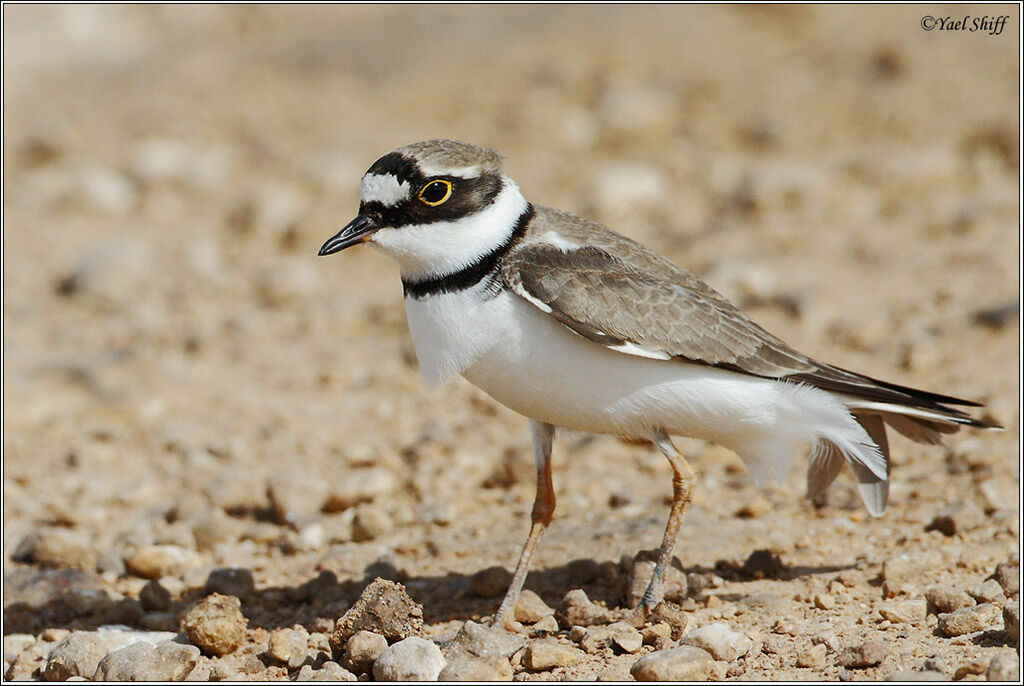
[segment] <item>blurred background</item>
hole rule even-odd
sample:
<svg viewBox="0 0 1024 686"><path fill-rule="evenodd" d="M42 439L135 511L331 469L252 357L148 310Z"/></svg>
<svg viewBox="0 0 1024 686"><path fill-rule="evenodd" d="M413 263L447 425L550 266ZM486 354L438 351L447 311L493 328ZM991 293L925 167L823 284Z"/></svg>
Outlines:
<svg viewBox="0 0 1024 686"><path fill-rule="evenodd" d="M984 401L1007 432L956 435L946 451L894 439L893 509L884 527L919 526L950 498L975 500L988 512L1016 511L1019 344L1019 6L940 6L943 15L1011 15L1004 33L923 31L928 6L54 6L4 5L3 142L4 604L25 601L40 569L74 568L111 598L135 597L148 575L201 583L210 568L231 564L252 569L258 587L297 584L325 569L351 580L382 559L416 578L512 565L525 532L534 481L526 423L462 381L435 392L423 388L407 334L397 269L369 248L317 259L318 246L356 214L360 176L373 161L396 147L426 138L456 138L499 149L528 199L595 219L666 254L742 305L764 326L810 355L881 378ZM536 561L541 571L580 556L608 561L658 543L671 487L667 465L647 447L576 436L555 447L560 511ZM816 515L801 499L804 461L782 488L756 490L731 453L684 439L702 477L685 534L688 559L706 565L765 541L791 551ZM858 509L848 479L834 487L829 505L846 517ZM831 554L870 554L872 537L850 535ZM135 558L156 545L177 551L154 568ZM450 616L487 612L493 601L468 598ZM36 612L18 630L38 630L57 617ZM989 532L980 536L998 558L1006 545Z"/></svg>

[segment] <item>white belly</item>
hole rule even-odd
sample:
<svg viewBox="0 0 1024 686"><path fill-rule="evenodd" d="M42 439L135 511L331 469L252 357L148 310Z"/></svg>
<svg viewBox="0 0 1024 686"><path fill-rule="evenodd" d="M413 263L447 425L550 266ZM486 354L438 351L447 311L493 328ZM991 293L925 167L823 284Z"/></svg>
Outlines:
<svg viewBox="0 0 1024 686"><path fill-rule="evenodd" d="M468 291L406 302L410 328L424 375L430 383L443 382L458 373L504 405L528 417L558 426L582 431L650 437L654 429L662 428L670 433L706 439L736 451L757 476L768 468L783 474L801 445L838 430L863 433L842 404L828 393L813 388L757 378L705 366L645 358L610 350L578 335L518 296L505 292L484 303L476 292Z"/></svg>

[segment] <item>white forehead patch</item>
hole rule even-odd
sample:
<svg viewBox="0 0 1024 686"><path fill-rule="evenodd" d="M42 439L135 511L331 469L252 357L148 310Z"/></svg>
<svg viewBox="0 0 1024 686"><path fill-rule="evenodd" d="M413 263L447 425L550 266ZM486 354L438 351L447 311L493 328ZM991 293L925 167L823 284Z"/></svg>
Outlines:
<svg viewBox="0 0 1024 686"><path fill-rule="evenodd" d="M410 198L410 184L406 181L399 182L396 176L389 174L366 173L361 179L361 201L366 202L379 202L386 206L394 206Z"/></svg>
<svg viewBox="0 0 1024 686"><path fill-rule="evenodd" d="M446 167L423 162L417 162L421 173L428 177L439 176L451 176L466 179L473 179L479 177L481 173L480 165L474 165L458 168Z"/></svg>

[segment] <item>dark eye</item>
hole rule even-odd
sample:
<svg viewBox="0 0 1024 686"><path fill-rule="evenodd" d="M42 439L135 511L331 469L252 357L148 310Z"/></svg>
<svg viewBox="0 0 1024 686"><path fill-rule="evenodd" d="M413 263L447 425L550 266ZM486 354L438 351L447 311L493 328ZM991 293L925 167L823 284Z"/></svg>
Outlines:
<svg viewBox="0 0 1024 686"><path fill-rule="evenodd" d="M437 206L447 201L450 197L452 193L452 184L450 181L438 179L430 182L423 186L418 195L419 199L426 204L432 206Z"/></svg>

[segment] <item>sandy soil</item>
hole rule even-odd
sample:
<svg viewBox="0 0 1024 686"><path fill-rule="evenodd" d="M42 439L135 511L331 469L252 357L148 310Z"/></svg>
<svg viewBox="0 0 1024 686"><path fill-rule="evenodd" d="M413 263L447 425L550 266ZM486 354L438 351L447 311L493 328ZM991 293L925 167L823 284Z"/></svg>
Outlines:
<svg viewBox="0 0 1024 686"><path fill-rule="evenodd" d="M803 455L784 483L758 489L732 453L695 440L678 441L700 477L676 550L682 568L711 583L688 601L692 627L717 620L762 642L760 653L726 665L718 676L745 679L876 679L900 670L956 671L1013 649L999 626L951 639L936 629L936 618L900 624L878 614L891 601L921 598L936 583L971 592L1002 563L1019 560L1019 8L942 7L950 15L1011 15L1005 33L924 31L925 7L789 7L38 7L5 5L4 12L3 448L4 635L96 626L114 620L141 628L173 627L214 567L251 569L257 590L242 604L251 633L339 616L374 575L401 579L425 611L426 635L445 641L465 620L486 617L498 604L469 590L472 575L492 565L512 567L527 529L534 477L526 422L463 381L429 391L419 378L394 265L368 248L317 259L318 245L355 214L360 175L377 157L403 144L431 137L459 138L500 149L528 199L591 217L654 248L696 272L795 347L823 360L895 382L976 399L1006 432L959 432L939 448L892 437L893 483L887 515L871 520L845 474L816 506L803 499ZM620 558L658 546L671 490L668 465L655 450L606 437L571 435L556 442L554 472L559 508L526 583L554 607L574 587L615 609L624 603ZM147 574L172 577L186 596L167 613L100 610L67 602L67 588L96 588L124 611L139 596ZM551 671L518 673L516 679L626 678L637 655L605 652ZM889 653L877 667L847 671L837 653L868 640L884 641ZM755 550L772 550L780 563L757 578L743 564ZM155 544L177 549L156 571L132 557ZM796 665L813 640L830 644L827 658L815 667ZM930 526L942 508L965 502L947 533ZM340 581L318 595L302 585L326 569ZM256 678L284 678L296 671L270 667Z"/></svg>

